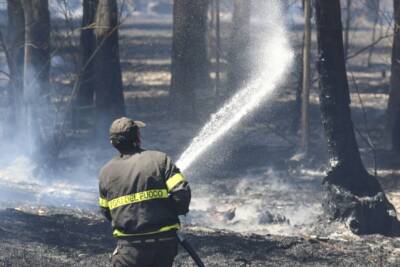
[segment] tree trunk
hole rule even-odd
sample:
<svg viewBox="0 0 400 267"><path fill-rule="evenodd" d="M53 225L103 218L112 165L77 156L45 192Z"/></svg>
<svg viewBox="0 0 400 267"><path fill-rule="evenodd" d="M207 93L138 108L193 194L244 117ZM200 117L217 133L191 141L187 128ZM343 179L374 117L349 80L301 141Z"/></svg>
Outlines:
<svg viewBox="0 0 400 267"><path fill-rule="evenodd" d="M10 128L17 129L18 133L23 125L23 79L24 57L25 29L24 11L20 1L8 0L7 2L8 16L7 39L8 64L10 73L10 82L9 84L10 88L11 104L12 111L10 119Z"/></svg>
<svg viewBox="0 0 400 267"><path fill-rule="evenodd" d="M220 80L221 80L220 76L221 72L220 68L221 64L220 63L221 47L220 20L220 0L215 0L216 8L215 15L216 17L215 22L216 20L216 28L215 26L216 32L216 77L215 100L216 106L215 104L216 107L219 102L221 97L221 89Z"/></svg>
<svg viewBox="0 0 400 267"><path fill-rule="evenodd" d="M82 29L80 35L80 61L81 77L79 89L79 92L77 96L77 104L79 107L84 106L88 106L93 104L94 88L94 66L93 61L89 61L93 54L95 50L96 46L96 40L94 32L94 27L96 11L98 0L83 0L83 12L82 23L81 25Z"/></svg>
<svg viewBox="0 0 400 267"><path fill-rule="evenodd" d="M81 125L80 120L84 115L88 107L93 105L94 99L95 78L94 73L94 61L91 59L96 48L96 40L94 30L95 17L98 0L83 0L83 13L81 27L82 27L80 35L80 76L78 92L76 98L73 116L73 124L75 128Z"/></svg>
<svg viewBox="0 0 400 267"><path fill-rule="evenodd" d="M49 88L48 85L49 81L50 59L50 18L47 0L33 0L29 1L22 1L25 21L25 41L24 64L24 79L23 83L24 91L24 100L26 104L26 114L29 145L31 152L39 152L43 149L42 138L40 132L43 129L48 105L47 96Z"/></svg>
<svg viewBox="0 0 400 267"><path fill-rule="evenodd" d="M311 0L305 0L304 5L305 27L303 61L303 75L302 96L301 123L302 127L301 136L301 144L302 152L306 154L308 153L309 143L309 99L311 80L310 58L311 54Z"/></svg>
<svg viewBox="0 0 400 267"><path fill-rule="evenodd" d="M398 153L400 153L400 125L398 125L400 120L400 54L400 0L394 0L394 16L395 22L393 43L392 50L392 59L390 85L390 92L387 111L387 126L391 141L392 149Z"/></svg>
<svg viewBox="0 0 400 267"><path fill-rule="evenodd" d="M350 101L344 55L341 18L340 0L316 0L316 17L318 32L318 44L319 56L318 65L320 77L320 98L322 118L330 156L330 170L324 181L325 194L323 204L324 210L331 219L345 220L352 231L357 234L367 234L378 233L390 235L399 233L399 227L394 207L387 199L376 177L369 175L362 163L351 120Z"/></svg>
<svg viewBox="0 0 400 267"><path fill-rule="evenodd" d="M301 49L298 50L301 51L296 54L295 62L296 76L296 96L292 114L293 114L293 120L291 126L291 131L295 134L297 134L300 128L300 124L302 111L302 94L304 66L304 56L303 56L305 44L305 32L303 32L303 35L301 45Z"/></svg>
<svg viewBox="0 0 400 267"><path fill-rule="evenodd" d="M378 24L379 20L380 4L380 0L374 0L372 1L374 5L373 8L375 11L375 13L372 37L371 43L374 43L376 40L376 28ZM372 45L374 46L371 46L368 53L367 66L370 67L374 48L376 46Z"/></svg>
<svg viewBox="0 0 400 267"><path fill-rule="evenodd" d="M229 66L228 69L228 88L230 94L233 94L238 89L245 85L250 77L249 55L248 51L250 43L250 22L251 4L251 0L234 0L234 9L232 19L232 29L229 54L228 55Z"/></svg>
<svg viewBox="0 0 400 267"><path fill-rule="evenodd" d="M302 98L304 66L304 62L305 40L305 31L303 31L302 34L302 40L300 49L297 50L301 52L297 52L295 60L296 78L296 97L292 114L293 114L293 120L291 126L291 131L296 134L299 131L300 127L301 118L302 112ZM302 0L302 4L303 12L304 13L305 2L306 1ZM289 3L285 3L286 5Z"/></svg>
<svg viewBox="0 0 400 267"><path fill-rule="evenodd" d="M200 93L200 91L208 88L209 82L206 33L207 31L207 18L208 0L175 0L173 14L173 35L172 52L171 81L169 106L172 116L178 118L179 121L189 121L196 117L196 93Z"/></svg>
<svg viewBox="0 0 400 267"><path fill-rule="evenodd" d="M96 24L95 28L96 44L98 50L94 58L95 80L95 91L96 125L99 141L103 142L107 141L108 129L113 120L124 115L125 113L123 90L119 53L118 15L117 0L99 0L96 13Z"/></svg>
<svg viewBox="0 0 400 267"><path fill-rule="evenodd" d="M351 14L351 6L352 2L351 0L347 0L346 3L346 18L345 33L344 38L345 36L344 43L344 49L345 59L347 58L349 47L349 36L350 32Z"/></svg>

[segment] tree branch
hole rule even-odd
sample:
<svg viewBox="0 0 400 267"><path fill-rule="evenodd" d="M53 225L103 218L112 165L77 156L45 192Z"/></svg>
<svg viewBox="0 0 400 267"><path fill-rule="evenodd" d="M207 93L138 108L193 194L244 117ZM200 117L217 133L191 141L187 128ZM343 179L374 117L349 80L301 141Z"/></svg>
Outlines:
<svg viewBox="0 0 400 267"><path fill-rule="evenodd" d="M346 61L357 56L362 53L368 50L372 47L373 47L383 40L388 38L393 37L393 34L386 34L388 35L381 36L376 40L372 43L353 53L353 54L346 57Z"/></svg>
<svg viewBox="0 0 400 267"><path fill-rule="evenodd" d="M4 71L0 70L0 73L6 76L10 79L11 77L12 76L8 73Z"/></svg>
<svg viewBox="0 0 400 267"><path fill-rule="evenodd" d="M12 63L11 58L7 45L5 41L1 29L0 32L0 44L3 49L5 54L8 67L9 71L11 69L11 65ZM0 71L2 73L9 77L11 80L11 74L7 73L3 71Z"/></svg>
<svg viewBox="0 0 400 267"><path fill-rule="evenodd" d="M54 158L58 157L60 151L63 143L63 139L65 135L65 131L66 123L68 116L72 109L74 100L79 92L79 86L81 82L82 75L89 65L93 60L105 42L125 21L128 17L128 14L125 18L121 19L119 23L115 27L111 29L105 37L101 41L97 46L90 57L85 63L79 72L74 84L70 97L67 104L65 113L60 125L59 130L54 136L55 144L55 148L53 152L52 157ZM95 27L95 25L90 25Z"/></svg>

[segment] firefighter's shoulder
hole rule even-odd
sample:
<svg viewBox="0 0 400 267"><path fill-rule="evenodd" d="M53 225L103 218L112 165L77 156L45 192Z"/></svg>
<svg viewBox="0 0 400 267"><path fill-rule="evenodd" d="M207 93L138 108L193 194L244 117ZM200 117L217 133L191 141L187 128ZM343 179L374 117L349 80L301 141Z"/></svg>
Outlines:
<svg viewBox="0 0 400 267"><path fill-rule="evenodd" d="M163 152L155 150L146 150L142 152L143 156L147 158L151 159L158 162L162 163L166 162L164 161L169 158L167 154Z"/></svg>
<svg viewBox="0 0 400 267"><path fill-rule="evenodd" d="M105 164L104 165L100 170L99 180L100 179L102 179L102 177L106 177L107 175L112 169L115 161L118 157L114 157Z"/></svg>

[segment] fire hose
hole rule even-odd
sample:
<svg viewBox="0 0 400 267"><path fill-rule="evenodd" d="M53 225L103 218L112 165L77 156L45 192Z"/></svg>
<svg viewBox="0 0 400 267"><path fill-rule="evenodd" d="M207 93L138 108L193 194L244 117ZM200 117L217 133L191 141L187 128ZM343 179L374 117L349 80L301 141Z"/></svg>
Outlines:
<svg viewBox="0 0 400 267"><path fill-rule="evenodd" d="M198 267L205 267L204 263L202 261L196 252L190 244L184 237L181 233L177 233L177 235L178 241L181 245L188 253L194 261Z"/></svg>

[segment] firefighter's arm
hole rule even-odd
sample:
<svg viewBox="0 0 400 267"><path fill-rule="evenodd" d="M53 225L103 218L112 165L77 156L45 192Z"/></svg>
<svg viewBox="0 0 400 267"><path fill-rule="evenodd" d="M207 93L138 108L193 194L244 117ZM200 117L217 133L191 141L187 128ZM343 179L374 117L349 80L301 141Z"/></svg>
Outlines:
<svg viewBox="0 0 400 267"><path fill-rule="evenodd" d="M173 202L175 206L176 211L178 215L182 215L186 214L189 210L189 206L191 198L191 192L190 187L188 183L183 175L180 171L173 163L169 157L166 157L165 167L165 171L166 185L170 198Z"/></svg>
<svg viewBox="0 0 400 267"><path fill-rule="evenodd" d="M100 177L99 188L99 203L100 211L103 215L108 221L111 221L111 215L108 203L106 190L102 184L102 180Z"/></svg>

